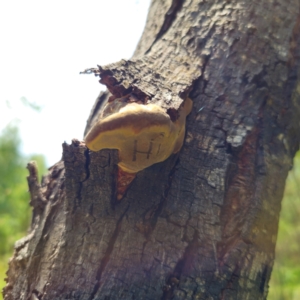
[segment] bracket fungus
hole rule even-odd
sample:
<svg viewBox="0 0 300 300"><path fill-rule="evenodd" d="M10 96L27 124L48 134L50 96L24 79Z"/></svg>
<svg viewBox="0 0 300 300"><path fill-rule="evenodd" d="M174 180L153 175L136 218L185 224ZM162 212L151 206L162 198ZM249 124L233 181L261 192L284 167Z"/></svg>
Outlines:
<svg viewBox="0 0 300 300"><path fill-rule="evenodd" d="M192 101L188 98L184 101L178 112L178 118L173 122L170 116L161 108L154 104L140 104L135 102L129 103L124 100L126 98L119 98L107 103L97 123L90 129L85 138L86 145L92 151L99 151L103 149L115 149L119 150L119 168L117 184L117 199L120 200L123 196L136 173L156 163L166 160L172 153L176 153L181 149L184 140L186 117L190 112L192 108Z"/></svg>

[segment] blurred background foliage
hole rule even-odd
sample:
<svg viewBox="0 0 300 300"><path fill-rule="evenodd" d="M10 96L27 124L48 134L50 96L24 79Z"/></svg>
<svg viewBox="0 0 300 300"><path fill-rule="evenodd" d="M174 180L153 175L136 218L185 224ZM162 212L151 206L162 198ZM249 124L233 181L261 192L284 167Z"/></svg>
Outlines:
<svg viewBox="0 0 300 300"><path fill-rule="evenodd" d="M44 174L46 171L44 156L40 155L35 155L27 156L21 153L21 140L19 134L19 122L13 121L4 128L0 134L0 292L5 284L4 280L6 271L8 267L8 261L13 252L13 246L15 241L26 235L27 229L29 226L31 215L31 208L29 204L30 197L29 196L27 182L28 171L25 167L29 161L34 160L37 162L39 169L39 174ZM0 296L0 300L3 299L1 291ZM36 110L41 110L34 107L30 107ZM27 106L28 102L23 104Z"/></svg>
<svg viewBox="0 0 300 300"><path fill-rule="evenodd" d="M282 203L282 208L280 218L278 237L277 241L275 262L271 279L269 286L270 286L268 300L300 300L300 152L299 150L294 160L294 167L290 172L286 182L286 186L284 196Z"/></svg>
<svg viewBox="0 0 300 300"><path fill-rule="evenodd" d="M32 160L37 161L39 168L39 174L45 174L46 170L44 156L38 155L29 157L22 154L20 150L21 141L19 137L18 128L18 124L9 124L2 132L0 136L0 289L2 290L5 284L4 280L9 258L13 252L13 243L25 235L30 222L31 212L31 208L29 205L29 196L26 178L28 174L26 167L27 163ZM300 223L299 219L300 213L300 153L299 151L294 161L294 167L288 177L282 207L276 251L276 257L270 285L268 300L296 300L300 299ZM0 300L4 299L0 293Z"/></svg>

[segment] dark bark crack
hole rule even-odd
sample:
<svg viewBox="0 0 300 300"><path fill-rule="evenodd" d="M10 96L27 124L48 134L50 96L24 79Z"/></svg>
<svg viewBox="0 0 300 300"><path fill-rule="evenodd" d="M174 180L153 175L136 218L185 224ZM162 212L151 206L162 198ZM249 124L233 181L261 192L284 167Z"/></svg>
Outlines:
<svg viewBox="0 0 300 300"><path fill-rule="evenodd" d="M171 7L170 7L165 16L164 22L162 26L155 39L149 48L145 53L146 56L151 50L154 44L162 38L162 37L168 30L172 25L173 22L176 18L176 16L178 12L182 7L184 0L173 0Z"/></svg>
<svg viewBox="0 0 300 300"><path fill-rule="evenodd" d="M174 294L174 290L179 286L181 276L186 273L189 273L190 268L191 269L195 259L198 253L199 243L199 234L197 230L195 230L194 233L193 238L189 243L185 249L185 250L182 256L177 263L175 267L173 272L171 273L166 281L166 283L163 288L163 294L161 298L161 300L167 300L172 299Z"/></svg>
<svg viewBox="0 0 300 300"><path fill-rule="evenodd" d="M169 173L168 180L168 182L163 192L163 194L161 200L158 204L146 211L144 216L143 218L143 222L142 226L138 226L138 230L143 232L146 240L149 241L151 235L156 225L158 217L160 216L166 203L168 195L172 185L173 176L176 171L177 166L180 161L178 157Z"/></svg>
<svg viewBox="0 0 300 300"><path fill-rule="evenodd" d="M127 212L129 208L129 204L123 213L120 217L116 224L115 230L114 231L111 237L104 255L102 259L101 258L100 266L97 272L96 279L97 283L95 285L90 297L89 296L89 300L93 300L101 286L101 278L104 271L110 259L110 256L113 251L115 243L121 230L122 221Z"/></svg>
<svg viewBox="0 0 300 300"><path fill-rule="evenodd" d="M79 182L79 185L77 193L77 197L78 201L74 207L74 212L76 211L77 207L80 207L81 205L82 199L82 195L83 183L89 179L90 175L89 164L90 166L90 159L89 150L87 147L84 151L85 161L84 165L85 173L85 178Z"/></svg>
<svg viewBox="0 0 300 300"><path fill-rule="evenodd" d="M84 155L86 159L85 164L86 177L85 178L82 182L82 183L89 179L90 175L89 164L90 166L90 159L89 150L88 148L84 151Z"/></svg>

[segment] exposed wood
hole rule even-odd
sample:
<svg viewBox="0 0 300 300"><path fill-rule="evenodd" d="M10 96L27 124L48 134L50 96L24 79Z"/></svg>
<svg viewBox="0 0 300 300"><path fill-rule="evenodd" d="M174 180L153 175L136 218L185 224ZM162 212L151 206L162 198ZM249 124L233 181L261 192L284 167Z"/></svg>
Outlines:
<svg viewBox="0 0 300 300"><path fill-rule="evenodd" d="M121 202L115 203L118 151L106 150L91 153L82 142L74 140L71 145L63 144L63 161L52 167L40 189L32 189L32 200L42 193L47 202L27 237L17 243L8 274L8 283L4 292L5 300L40 299L78 299L82 300L135 299L267 299L268 283L272 269L281 201L286 177L292 165L292 159L299 146L300 87L299 78L300 29L299 0L253 1L240 0L224 1L179 0L169 1L153 0L145 31L133 58L91 70L106 84L110 92L99 96L91 113L86 131L95 123L105 102L132 92L145 102L157 104L169 113L177 111L188 94L194 103L192 112L187 118L187 131L183 149L165 161L139 172Z"/></svg>

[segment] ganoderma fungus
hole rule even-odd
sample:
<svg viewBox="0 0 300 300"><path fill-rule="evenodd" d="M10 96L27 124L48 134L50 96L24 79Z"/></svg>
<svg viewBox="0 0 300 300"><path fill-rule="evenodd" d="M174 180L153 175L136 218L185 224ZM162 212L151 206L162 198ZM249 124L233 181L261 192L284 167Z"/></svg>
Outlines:
<svg viewBox="0 0 300 300"><path fill-rule="evenodd" d="M170 117L163 109L156 105L152 104L145 104L129 103L125 105L119 105L119 110L100 119L91 129L86 135L85 140L87 147L93 151L99 151L103 149L119 149L119 161L118 165L121 170L123 175L127 173L132 174L128 177L134 177L132 175L156 163L166 160L172 153L176 153L181 149L184 140L186 117L190 112L192 108L192 101L187 97L179 111L179 115L176 121L173 122ZM118 193L118 199L123 197ZM118 99L113 100L118 102Z"/></svg>

